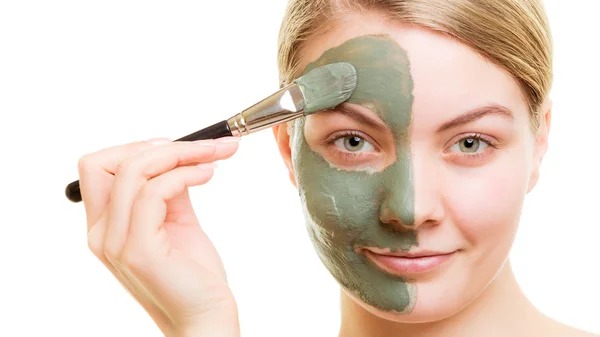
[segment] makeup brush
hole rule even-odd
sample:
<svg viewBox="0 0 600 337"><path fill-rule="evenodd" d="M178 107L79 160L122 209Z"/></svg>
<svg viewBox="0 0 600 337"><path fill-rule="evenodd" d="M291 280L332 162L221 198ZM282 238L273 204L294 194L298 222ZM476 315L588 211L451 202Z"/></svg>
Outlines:
<svg viewBox="0 0 600 337"><path fill-rule="evenodd" d="M242 137L319 111L333 108L350 98L356 87L357 81L356 69L349 63L342 62L325 65L314 69L273 94L238 114L174 141L190 141L228 137ZM67 185L65 192L67 198L73 202L80 202L82 198L80 192L79 179Z"/></svg>

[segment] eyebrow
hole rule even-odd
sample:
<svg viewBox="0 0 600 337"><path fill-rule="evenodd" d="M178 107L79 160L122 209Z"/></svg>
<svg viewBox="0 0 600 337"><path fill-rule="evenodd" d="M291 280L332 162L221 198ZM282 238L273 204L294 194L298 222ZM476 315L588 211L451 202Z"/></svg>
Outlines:
<svg viewBox="0 0 600 337"><path fill-rule="evenodd" d="M337 106L334 110L328 110L321 113L334 113L341 114L345 116L349 117L359 123L381 131L385 131L389 130L387 126L382 122L376 119L366 115L354 108L346 104L342 104Z"/></svg>
<svg viewBox="0 0 600 337"><path fill-rule="evenodd" d="M470 123L482 118L488 115L499 115L510 119L514 122L514 116L512 112L507 108L501 105L493 104L492 105L482 106L469 111L447 122L440 126L437 131L438 133Z"/></svg>

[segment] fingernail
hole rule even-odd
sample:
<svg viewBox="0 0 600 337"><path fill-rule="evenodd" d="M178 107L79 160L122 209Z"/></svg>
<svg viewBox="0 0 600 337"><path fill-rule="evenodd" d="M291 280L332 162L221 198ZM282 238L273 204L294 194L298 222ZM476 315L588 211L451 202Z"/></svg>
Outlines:
<svg viewBox="0 0 600 337"><path fill-rule="evenodd" d="M163 145L171 142L171 140L166 138L155 138L151 139L146 141L146 142L153 146Z"/></svg>
<svg viewBox="0 0 600 337"><path fill-rule="evenodd" d="M218 142L223 143L236 143L240 142L241 138L242 137L224 137L226 138L222 138L218 139Z"/></svg>

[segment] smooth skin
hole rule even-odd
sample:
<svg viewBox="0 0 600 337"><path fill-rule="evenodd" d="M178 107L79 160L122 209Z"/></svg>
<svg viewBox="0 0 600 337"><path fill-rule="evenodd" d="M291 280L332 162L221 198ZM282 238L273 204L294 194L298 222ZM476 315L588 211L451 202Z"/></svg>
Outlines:
<svg viewBox="0 0 600 337"><path fill-rule="evenodd" d="M415 195L413 224L400 217L390 218L383 213L379 214L382 226L408 227L416 231L419 244L413 251L427 250L454 254L450 260L434 270L423 273L394 274L409 279L416 288L416 302L409 312L392 312L382 305L371 305L355 295L355 289L345 289L342 281L340 337L415 337L537 336L554 337L591 335L562 324L544 315L529 301L518 285L508 257L518 226L524 198L537 185L542 159L547 150L551 119L551 101L547 99L541 108L541 126L534 133L526 101L517 82L506 71L482 58L470 48L446 36L421 28L388 21L376 13L346 14L333 29L312 39L301 54L301 69L348 41L367 35L384 35L390 37L407 51L414 85L409 144ZM276 127L274 132L292 183L303 189L309 184L304 177L307 165L298 168L297 159L311 151L341 171L327 174L351 177L348 172L363 171L366 166L374 170L373 176L386 174L383 163L394 154L393 132L375 131L344 112L334 111L307 116L304 130L294 129L292 138L287 127ZM349 131L370 144L359 149L345 147L344 137L331 139ZM364 116L394 128L385 116L351 103L346 103ZM319 226L330 228L339 221L335 235L344 235L344 227L348 222L339 217L335 219L321 218ZM346 195L322 183L313 193L326 193L331 199L345 201ZM460 149L466 139L472 140L481 135L472 152ZM314 228L317 216L308 209L307 226ZM302 133L310 148L299 146ZM394 113L407 113L403 106L397 106ZM348 210L338 207L340 215L348 214ZM395 209L402 209L402 203L395 203ZM340 265L339 268L351 269L356 267ZM361 200L360 192L352 200ZM487 106L502 106L492 110ZM375 94L370 99L379 100ZM484 114L472 114L486 110Z"/></svg>

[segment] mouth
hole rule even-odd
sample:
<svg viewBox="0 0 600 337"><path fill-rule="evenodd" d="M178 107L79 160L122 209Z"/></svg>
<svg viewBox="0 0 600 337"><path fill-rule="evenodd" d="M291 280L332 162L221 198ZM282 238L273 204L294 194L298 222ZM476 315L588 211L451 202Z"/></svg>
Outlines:
<svg viewBox="0 0 600 337"><path fill-rule="evenodd" d="M392 252L388 249L383 249L371 247L363 247L357 251L363 254L381 269L389 273L400 276L424 273L434 270L451 260L456 255L456 251L448 252L440 252L423 250L415 252Z"/></svg>

